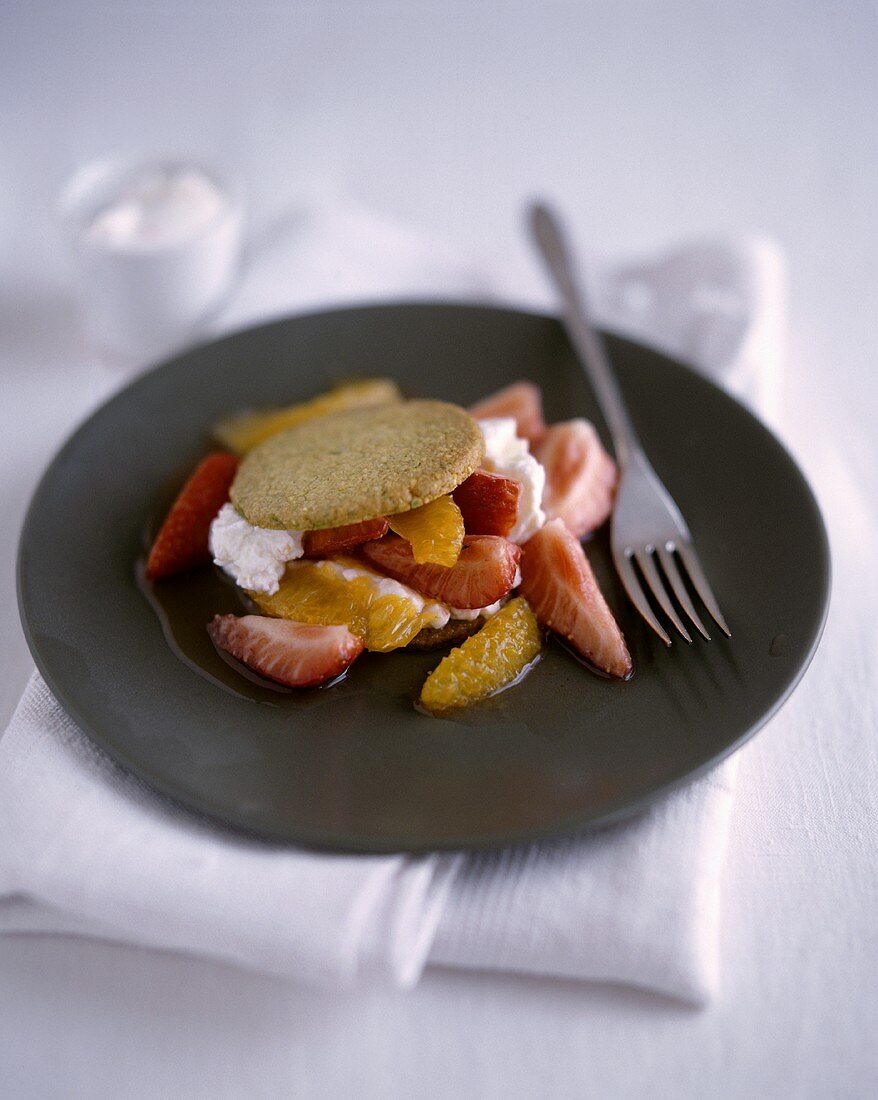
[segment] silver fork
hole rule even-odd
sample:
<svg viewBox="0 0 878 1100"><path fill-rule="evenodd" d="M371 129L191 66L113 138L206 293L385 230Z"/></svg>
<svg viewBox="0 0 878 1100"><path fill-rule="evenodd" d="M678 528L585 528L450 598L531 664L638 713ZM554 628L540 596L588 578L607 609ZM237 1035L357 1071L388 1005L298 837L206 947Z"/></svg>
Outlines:
<svg viewBox="0 0 878 1100"><path fill-rule="evenodd" d="M541 202L530 208L529 219L533 237L564 303L564 325L594 390L611 435L620 471L620 483L611 522L611 548L615 566L631 601L650 626L668 646L672 640L655 615L640 580L683 638L691 644L691 637L669 594L668 585L684 613L705 639L711 640L694 606L682 574L687 573L691 585L726 636L732 636L696 554L690 532L682 514L648 460L630 418L599 333L591 325L585 300L574 274L571 254L556 216Z"/></svg>

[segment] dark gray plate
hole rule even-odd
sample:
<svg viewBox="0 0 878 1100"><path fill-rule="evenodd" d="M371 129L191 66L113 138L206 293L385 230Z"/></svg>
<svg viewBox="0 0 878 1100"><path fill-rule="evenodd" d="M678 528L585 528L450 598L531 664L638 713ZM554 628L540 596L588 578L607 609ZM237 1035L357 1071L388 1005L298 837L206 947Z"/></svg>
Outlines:
<svg viewBox="0 0 878 1100"><path fill-rule="evenodd" d="M548 419L600 416L560 326L551 318L505 310L447 305L400 305L331 312L269 324L187 352L136 381L92 416L61 449L35 493L23 532L19 564L20 609L35 662L62 704L90 736L124 766L180 803L263 836L321 848L378 851L492 846L576 830L627 814L707 768L751 736L785 700L814 654L827 610L830 568L826 535L814 498L795 464L777 440L735 401L686 367L633 343L610 337L609 350L647 450L688 520L734 638L664 648L626 603L609 566L604 536L590 542L588 552L629 640L636 668L634 680L620 684L589 673L552 641L541 663L522 684L453 721L427 717L412 706L435 654L368 655L335 688L282 694L241 679L212 649L203 626L212 613L236 608L238 595L209 569L160 588L170 646L154 608L136 582L135 567L149 519L166 503L202 450L210 423L231 410L304 398L344 375L391 375L413 395L442 397L465 404L521 376L543 386Z"/></svg>

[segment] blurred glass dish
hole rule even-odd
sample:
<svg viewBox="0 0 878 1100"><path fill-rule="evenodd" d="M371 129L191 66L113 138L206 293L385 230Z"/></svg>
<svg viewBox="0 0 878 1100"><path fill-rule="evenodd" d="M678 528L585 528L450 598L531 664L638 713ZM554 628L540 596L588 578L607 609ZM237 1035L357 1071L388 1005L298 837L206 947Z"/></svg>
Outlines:
<svg viewBox="0 0 878 1100"><path fill-rule="evenodd" d="M120 157L91 162L77 171L63 189L60 199L60 217L77 265L88 333L103 351L140 361L167 352L186 341L223 303L239 270L243 224L243 205L240 195L214 172L180 160L146 160Z"/></svg>

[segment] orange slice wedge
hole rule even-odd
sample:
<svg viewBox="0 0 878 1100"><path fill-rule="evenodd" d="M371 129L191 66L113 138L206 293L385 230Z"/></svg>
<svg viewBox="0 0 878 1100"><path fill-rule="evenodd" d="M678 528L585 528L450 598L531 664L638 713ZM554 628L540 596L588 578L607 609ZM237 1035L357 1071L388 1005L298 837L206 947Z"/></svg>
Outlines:
<svg viewBox="0 0 878 1100"><path fill-rule="evenodd" d="M428 563L451 567L457 563L462 548L465 531L464 523L460 510L450 495L444 495L426 504L406 512L387 517L390 528L411 544L414 561L419 564Z"/></svg>
<svg viewBox="0 0 878 1100"><path fill-rule="evenodd" d="M401 399L401 394L396 384L390 379L367 379L341 383L329 391L304 402L277 409L269 409L247 412L226 418L214 425L212 435L226 447L241 456L278 432L315 418L336 412L381 405Z"/></svg>
<svg viewBox="0 0 878 1100"><path fill-rule="evenodd" d="M495 694L519 680L534 663L541 650L541 634L535 617L525 599L518 597L510 601L475 634L447 655L427 678L421 692L419 703L429 711L439 714L479 702Z"/></svg>

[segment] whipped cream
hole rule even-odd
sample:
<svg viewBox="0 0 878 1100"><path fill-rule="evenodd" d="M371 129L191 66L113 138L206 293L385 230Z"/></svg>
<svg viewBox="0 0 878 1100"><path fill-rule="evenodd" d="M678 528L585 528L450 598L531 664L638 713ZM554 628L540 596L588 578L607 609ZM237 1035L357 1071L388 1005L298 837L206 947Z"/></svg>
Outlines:
<svg viewBox="0 0 878 1100"><path fill-rule="evenodd" d="M303 532L267 529L254 526L238 513L230 503L225 503L215 518L210 528L209 545L214 562L219 566L243 588L271 595L276 593L287 563L303 555Z"/></svg>
<svg viewBox="0 0 878 1100"><path fill-rule="evenodd" d="M492 418L478 420L485 442L485 456L481 466L486 470L517 481L522 485L516 522L508 537L512 541L520 544L526 541L546 523L546 516L541 506L546 478L545 469L530 452L528 442L516 435L516 421L512 418Z"/></svg>

